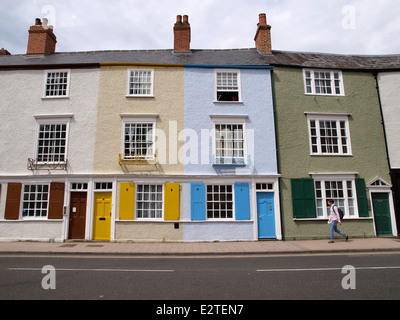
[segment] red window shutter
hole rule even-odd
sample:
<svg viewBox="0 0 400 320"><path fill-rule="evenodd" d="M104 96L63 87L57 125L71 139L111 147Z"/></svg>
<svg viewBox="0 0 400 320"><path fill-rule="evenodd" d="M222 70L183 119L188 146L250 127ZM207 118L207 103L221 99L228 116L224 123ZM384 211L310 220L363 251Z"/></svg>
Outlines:
<svg viewBox="0 0 400 320"><path fill-rule="evenodd" d="M8 220L19 220L21 195L22 185L21 183L9 183L8 186L6 204L5 215L5 219Z"/></svg>
<svg viewBox="0 0 400 320"><path fill-rule="evenodd" d="M65 184L63 183L51 183L50 188L50 195L49 206L48 219L54 220L57 219L63 219L64 199Z"/></svg>

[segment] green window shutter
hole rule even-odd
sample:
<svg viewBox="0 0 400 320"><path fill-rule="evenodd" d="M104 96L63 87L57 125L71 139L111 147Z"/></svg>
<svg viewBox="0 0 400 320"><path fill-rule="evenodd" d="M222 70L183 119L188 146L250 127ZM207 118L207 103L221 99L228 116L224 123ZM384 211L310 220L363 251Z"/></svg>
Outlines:
<svg viewBox="0 0 400 320"><path fill-rule="evenodd" d="M355 179L356 188L358 205L359 215L359 217L369 217L368 203L365 180L358 178L360 179Z"/></svg>
<svg viewBox="0 0 400 320"><path fill-rule="evenodd" d="M317 218L315 198L314 179L292 179L291 182L292 193L293 209L293 217L296 219L306 219Z"/></svg>

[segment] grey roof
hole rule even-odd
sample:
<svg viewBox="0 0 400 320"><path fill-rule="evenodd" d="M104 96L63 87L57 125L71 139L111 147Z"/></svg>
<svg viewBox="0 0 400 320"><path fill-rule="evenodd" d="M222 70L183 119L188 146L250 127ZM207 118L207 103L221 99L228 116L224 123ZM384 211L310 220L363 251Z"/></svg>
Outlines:
<svg viewBox="0 0 400 320"><path fill-rule="evenodd" d="M149 50L127 51L105 51L87 52L65 53L57 53L44 56L28 56L24 55L6 56L0 57L0 67L4 67L54 65L77 65L88 64L111 63L127 63L150 64L171 64L218 65L234 65L257 66L268 65L268 63L258 51L254 49L239 49L235 50L194 50L190 53L173 53L172 50Z"/></svg>
<svg viewBox="0 0 400 320"><path fill-rule="evenodd" d="M17 68L21 67L36 68L54 66L61 66L65 65L72 66L88 65L97 66L101 63L126 63L149 64L159 64L233 66L283 66L302 67L359 70L396 70L400 69L400 55L386 55L374 56L329 54L325 53L314 53L279 51L275 51L271 54L262 54L255 48L248 49L216 50L192 50L191 53L173 53L172 50L147 50L125 51L105 51L83 52L58 53L42 56L34 56L18 55L0 56L0 68Z"/></svg>
<svg viewBox="0 0 400 320"><path fill-rule="evenodd" d="M269 62L273 65L295 66L302 67L320 68L339 69L364 70L387 70L400 69L400 55L376 55L372 56L362 55L342 55L338 54L316 53L293 52L277 51L273 51L273 59Z"/></svg>

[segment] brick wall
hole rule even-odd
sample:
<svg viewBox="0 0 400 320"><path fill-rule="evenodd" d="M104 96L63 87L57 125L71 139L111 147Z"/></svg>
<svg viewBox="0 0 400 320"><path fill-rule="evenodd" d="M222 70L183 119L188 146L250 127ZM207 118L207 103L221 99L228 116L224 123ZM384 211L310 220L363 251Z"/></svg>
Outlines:
<svg viewBox="0 0 400 320"><path fill-rule="evenodd" d="M271 54L272 52L271 37L271 26L267 25L266 16L265 14L260 14L259 17L259 22L257 26L257 32L255 37L256 47L258 49L263 53L267 54Z"/></svg>
<svg viewBox="0 0 400 320"><path fill-rule="evenodd" d="M187 15L183 16L183 23L182 20L182 16L178 15L177 17L177 21L174 27L174 51L177 52L186 52L190 51L191 33L190 25L188 21L188 17Z"/></svg>
<svg viewBox="0 0 400 320"><path fill-rule="evenodd" d="M29 34L29 38L28 42L27 55L42 55L46 53L55 53L56 45L57 42L56 37L53 32L52 26L47 26L47 21L44 21L43 25L40 19L36 19L35 25L30 27Z"/></svg>

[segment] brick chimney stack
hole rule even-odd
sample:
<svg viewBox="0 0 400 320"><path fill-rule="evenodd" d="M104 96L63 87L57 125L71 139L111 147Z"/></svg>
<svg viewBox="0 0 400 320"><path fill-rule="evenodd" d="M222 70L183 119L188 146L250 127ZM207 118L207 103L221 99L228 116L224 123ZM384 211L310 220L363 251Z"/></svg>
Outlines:
<svg viewBox="0 0 400 320"><path fill-rule="evenodd" d="M12 55L6 50L7 49L2 48L0 50L0 56Z"/></svg>
<svg viewBox="0 0 400 320"><path fill-rule="evenodd" d="M183 16L183 23L182 20L182 16L178 14L177 19L177 20L174 27L174 52L190 52L191 32L190 24L189 24L188 20L188 16L186 15Z"/></svg>
<svg viewBox="0 0 400 320"><path fill-rule="evenodd" d="M29 33L29 37L27 51L27 55L43 55L47 53L55 53L56 45L57 42L56 37L53 32L53 26L48 26L48 19L43 19L43 23L38 17L35 22L35 25L30 27Z"/></svg>
<svg viewBox="0 0 400 320"><path fill-rule="evenodd" d="M259 22L257 25L257 31L255 37L256 48L260 50L262 53L267 54L271 54L272 52L271 37L271 26L267 24L266 15L267 14L263 13L259 15Z"/></svg>

